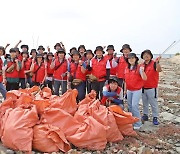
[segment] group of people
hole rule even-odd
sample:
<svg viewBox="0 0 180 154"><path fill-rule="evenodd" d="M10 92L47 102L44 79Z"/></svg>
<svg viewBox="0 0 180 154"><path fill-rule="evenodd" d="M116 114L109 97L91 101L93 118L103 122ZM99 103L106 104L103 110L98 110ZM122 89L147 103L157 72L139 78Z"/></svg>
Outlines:
<svg viewBox="0 0 180 154"><path fill-rule="evenodd" d="M0 56L4 56L5 60L0 59L0 91L4 98L6 98L6 92L10 90L15 90L22 88L31 87L35 85L42 86L46 86L51 89L53 94L57 95L64 94L69 88L78 90L77 102L78 102L85 98L85 95L92 90L95 90L98 98L102 104L108 106L114 104L119 105L122 109L124 106L123 98L127 97L128 109L134 116L144 121L148 121L149 109L149 103L152 109L153 124L158 126L158 114L157 91L159 76L159 72L161 71L161 67L159 63L160 57L153 61L153 55L150 50L145 50L141 53L142 63L139 63L139 59L136 54L132 52L130 45L126 44L123 45L121 50L122 56L118 57L116 56L114 46L112 45L108 45L105 52L105 47L97 46L94 52L91 50L86 50L85 46L81 45L77 48L75 47L71 48L68 56L65 48L62 42L55 44L54 48L56 52L52 53L49 47L46 52L44 46L39 46L37 50L32 48L30 52L28 45L21 45L21 52L17 46L22 42L20 41L16 47L9 50L9 55L5 53L6 48L0 46ZM141 118L139 107L139 103L141 96L143 103L143 114ZM139 129L143 123L140 120L134 124L134 129Z"/></svg>

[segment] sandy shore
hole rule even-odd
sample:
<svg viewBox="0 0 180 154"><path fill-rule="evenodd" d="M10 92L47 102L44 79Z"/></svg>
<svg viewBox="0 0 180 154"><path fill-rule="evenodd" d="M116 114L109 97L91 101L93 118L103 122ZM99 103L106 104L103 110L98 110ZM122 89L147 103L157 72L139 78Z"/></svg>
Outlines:
<svg viewBox="0 0 180 154"><path fill-rule="evenodd" d="M123 154L130 154L128 153L134 154L138 153L139 154L167 154L165 153L171 154L175 154L180 153L180 64L180 56L176 56L170 59L162 59L160 63L163 70L160 74L159 91L158 89L159 95L158 101L159 105L160 115L159 121L160 119L160 126L153 126L152 119L144 124L141 131L139 131L137 137L127 137L122 141L118 143L109 143L107 147L104 151L90 151L75 149L70 150L68 153L73 154L78 154L82 153L87 154L96 153L98 154L103 153L110 154L114 153ZM0 144L0 154L13 153L13 151L9 151ZM140 106L142 112L142 103L141 101ZM19 153L21 152L16 152Z"/></svg>

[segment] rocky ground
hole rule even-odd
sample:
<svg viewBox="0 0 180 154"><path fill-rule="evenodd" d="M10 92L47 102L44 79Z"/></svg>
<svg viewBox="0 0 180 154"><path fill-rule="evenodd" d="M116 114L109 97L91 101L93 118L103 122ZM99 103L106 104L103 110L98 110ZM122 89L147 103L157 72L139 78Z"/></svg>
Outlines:
<svg viewBox="0 0 180 154"><path fill-rule="evenodd" d="M122 141L118 143L109 143L104 151L88 151L84 149L73 149L68 152L70 154L82 154L80 153L89 154L93 153L96 154L114 154L112 153L124 154L176 154L180 153L180 64L180 57L176 57L171 59L161 59L161 65L163 70L160 74L159 94L158 103L159 103L160 117L159 116L160 126L153 126L152 119L144 124L141 130L137 132L139 136L135 137L127 137ZM0 144L0 154L11 153L15 153L12 151L7 149ZM142 110L142 101L140 107ZM20 152L14 152L17 153L22 153ZM32 153L37 153L36 151Z"/></svg>

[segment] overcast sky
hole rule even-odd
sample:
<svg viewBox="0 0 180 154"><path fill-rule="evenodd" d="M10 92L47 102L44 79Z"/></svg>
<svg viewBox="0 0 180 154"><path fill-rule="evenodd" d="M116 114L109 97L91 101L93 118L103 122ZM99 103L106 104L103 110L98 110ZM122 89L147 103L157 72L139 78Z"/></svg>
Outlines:
<svg viewBox="0 0 180 154"><path fill-rule="evenodd" d="M180 40L180 0L104 0L0 0L0 17L1 21L0 30L0 45L5 46L6 43L10 43L12 48L21 38L23 44L28 44L32 48L36 48L37 44L46 46L49 45L52 49L56 42L64 41L63 42L68 50L73 46L77 47L81 44L85 44L86 48L94 50L96 46L114 44L117 53L120 50L122 45L126 43L130 44L135 53L140 53L145 49L151 49L153 53L161 53L174 41ZM180 43L179 43L167 53L175 53L180 51Z"/></svg>

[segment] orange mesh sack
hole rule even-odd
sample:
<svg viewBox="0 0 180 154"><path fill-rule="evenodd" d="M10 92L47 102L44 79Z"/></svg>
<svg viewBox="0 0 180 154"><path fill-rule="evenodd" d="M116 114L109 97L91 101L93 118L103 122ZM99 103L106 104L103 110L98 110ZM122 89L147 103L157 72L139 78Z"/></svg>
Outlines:
<svg viewBox="0 0 180 154"><path fill-rule="evenodd" d="M3 125L3 130L1 139L3 144L7 147L13 149L13 150L28 151L28 152L32 150L33 128L32 130L32 128L38 121L37 111L36 110L35 106L31 106L28 108L24 108L18 107L14 109L10 109L12 110L8 113L8 116L4 122Z"/></svg>
<svg viewBox="0 0 180 154"><path fill-rule="evenodd" d="M57 127L51 125L43 124L39 124L41 125L36 125L33 130L33 149L35 149L42 152L58 152L60 150L64 152L66 152L70 150L71 149L70 145L66 139L64 133Z"/></svg>

